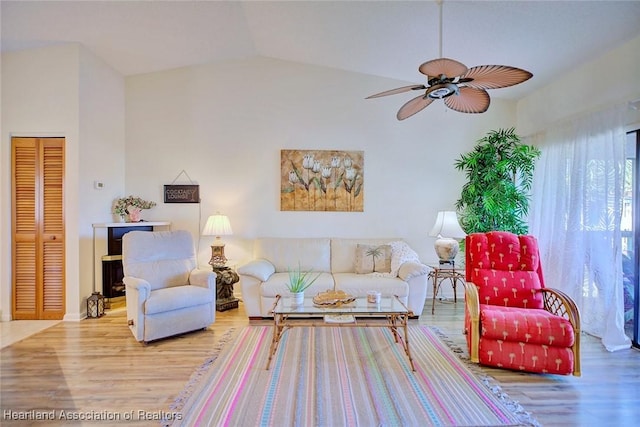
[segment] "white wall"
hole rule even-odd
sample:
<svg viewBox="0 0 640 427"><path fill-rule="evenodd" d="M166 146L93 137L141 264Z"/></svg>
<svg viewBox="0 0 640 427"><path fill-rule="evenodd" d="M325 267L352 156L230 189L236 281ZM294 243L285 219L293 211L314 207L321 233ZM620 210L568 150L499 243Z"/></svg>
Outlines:
<svg viewBox="0 0 640 427"><path fill-rule="evenodd" d="M87 50L82 48L80 58L80 102L79 123L80 129L79 178L76 183L79 209L81 216L78 226L80 251L79 255L80 271L79 284L80 312L86 313L86 297L92 294L94 283L94 270L97 276L95 290L102 291L100 255L105 255L97 248L95 258L93 252L93 223L112 222L114 218L110 211L111 203L122 194L125 184L125 162L124 157L125 135L125 88L124 77ZM102 230L96 230L96 248L105 247L106 238ZM101 190L94 188L95 181L105 184ZM77 307L78 302L74 301L70 307ZM96 266L91 267L97 258Z"/></svg>
<svg viewBox="0 0 640 427"><path fill-rule="evenodd" d="M3 217L1 226L2 234L2 277L0 281L0 305L2 309L3 320L10 320L11 311L11 136L62 136L66 138L65 158L65 208L67 223L65 232L66 250L67 303L72 299L74 284L77 290L79 265L77 256L78 252L77 224L78 215L76 205L72 205L69 201L74 199L73 192L78 176L78 171L76 159L78 155L78 45L66 45L51 48L22 52L3 54L2 65L2 152L1 156L2 170L2 188L1 192ZM76 307L66 307L74 312Z"/></svg>
<svg viewBox="0 0 640 427"><path fill-rule="evenodd" d="M198 66L126 78L126 193L157 201L159 206L143 213L144 220L172 220L174 229L188 229L197 237L208 215L220 211L229 215L235 235L225 239L227 255L240 263L250 257L249 239L264 236L402 237L407 240L426 261L436 261L432 239L427 236L438 210L453 209L465 177L453 167L454 159L471 148L488 130L515 125L515 104L495 99L488 112L480 115L461 114L445 108L440 101L413 117L399 123L394 116L401 105L416 94L406 94L371 100L363 99L368 95L406 83L332 69L264 58ZM281 212L279 205L279 162L281 149L322 149L361 150L365 152L365 208L363 213ZM183 169L200 187L201 205L162 204L162 188L173 181ZM209 260L211 237L202 237L199 247L199 260L203 266ZM176 183L189 183L183 174Z"/></svg>
<svg viewBox="0 0 640 427"><path fill-rule="evenodd" d="M2 320L10 320L11 312L11 154L11 136L62 136L66 138L65 155L65 185L64 192L66 263L66 320L81 319L85 298L90 295L92 266L88 254L92 222L103 222L111 217L103 206L110 204L114 194L119 194L123 189L124 105L124 80L79 45L69 44L2 55L2 104L0 196L2 214L0 228L2 236L0 247L0 306L2 310ZM104 179L115 183L110 194L96 195L90 190L95 171L104 171Z"/></svg>
<svg viewBox="0 0 640 427"><path fill-rule="evenodd" d="M604 109L615 104L638 100L640 96L640 36L617 48L605 53L599 58L558 76L555 82L521 100L518 104L517 115L518 130L522 136L530 135L547 128L554 123L588 112ZM638 123L640 117L637 112L630 111L630 123Z"/></svg>

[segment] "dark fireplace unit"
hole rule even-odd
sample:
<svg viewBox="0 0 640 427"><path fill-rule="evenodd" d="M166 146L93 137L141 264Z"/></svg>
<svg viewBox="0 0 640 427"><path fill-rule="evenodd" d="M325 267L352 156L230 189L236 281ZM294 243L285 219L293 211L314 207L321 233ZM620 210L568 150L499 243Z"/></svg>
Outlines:
<svg viewBox="0 0 640 427"><path fill-rule="evenodd" d="M102 290L105 298L111 298L125 296L125 286L123 282L122 249L122 236L130 231L153 231L153 226L148 226L120 227L109 227L107 233L107 242L108 254L102 257Z"/></svg>

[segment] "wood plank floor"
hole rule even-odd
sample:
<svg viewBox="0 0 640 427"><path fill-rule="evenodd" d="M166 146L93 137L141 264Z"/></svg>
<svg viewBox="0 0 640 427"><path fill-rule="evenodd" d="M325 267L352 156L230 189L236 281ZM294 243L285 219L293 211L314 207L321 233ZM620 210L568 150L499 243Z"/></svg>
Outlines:
<svg viewBox="0 0 640 427"><path fill-rule="evenodd" d="M217 313L216 321L208 329L144 345L135 341L126 324L126 312L121 308L112 309L101 319L89 319L79 322L62 322L2 349L1 361L0 425L68 425L61 421L41 423L9 420L20 411L56 411L57 417L62 409L71 415L78 414L122 418L132 413L134 422L104 422L99 425L158 425L152 418L168 410L169 406L184 387L193 372L212 352L218 341L229 329L242 327L249 324L241 304L238 309ZM478 368L494 379L511 398L517 401L544 426L624 426L640 424L640 352L634 349L611 353L605 351L596 338L582 335L582 377L533 375L488 368ZM439 327L457 345L464 347L462 328L464 313L462 303L438 302L434 316L429 303L418 323ZM97 425L86 421L81 425Z"/></svg>

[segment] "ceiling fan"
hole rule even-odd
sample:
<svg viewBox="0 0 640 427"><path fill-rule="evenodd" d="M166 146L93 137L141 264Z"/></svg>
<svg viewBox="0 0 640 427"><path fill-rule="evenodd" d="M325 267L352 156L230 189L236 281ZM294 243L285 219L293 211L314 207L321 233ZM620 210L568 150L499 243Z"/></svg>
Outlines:
<svg viewBox="0 0 640 427"><path fill-rule="evenodd" d="M524 82L533 76L530 72L515 67L500 65L484 65L468 68L462 63L452 59L442 57L442 0L437 0L439 7L439 15L440 58L428 61L419 66L418 71L427 77L427 85L421 84L416 84L389 90L369 96L365 99L375 98L417 90L425 90L424 93L410 100L401 107L397 114L397 120L403 120L419 112L438 99L443 99L446 106L451 109L465 113L481 113L486 112L490 104L490 98L487 89L494 89L508 87Z"/></svg>

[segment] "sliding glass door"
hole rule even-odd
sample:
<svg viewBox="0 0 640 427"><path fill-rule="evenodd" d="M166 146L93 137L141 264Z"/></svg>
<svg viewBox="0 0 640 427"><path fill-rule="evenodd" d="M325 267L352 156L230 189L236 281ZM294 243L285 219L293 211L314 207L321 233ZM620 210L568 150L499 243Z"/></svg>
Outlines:
<svg viewBox="0 0 640 427"><path fill-rule="evenodd" d="M628 133L627 138L627 157L625 178L624 200L621 229L622 233L623 280L625 332L635 347L640 347L639 340L640 307L640 172L640 130Z"/></svg>

